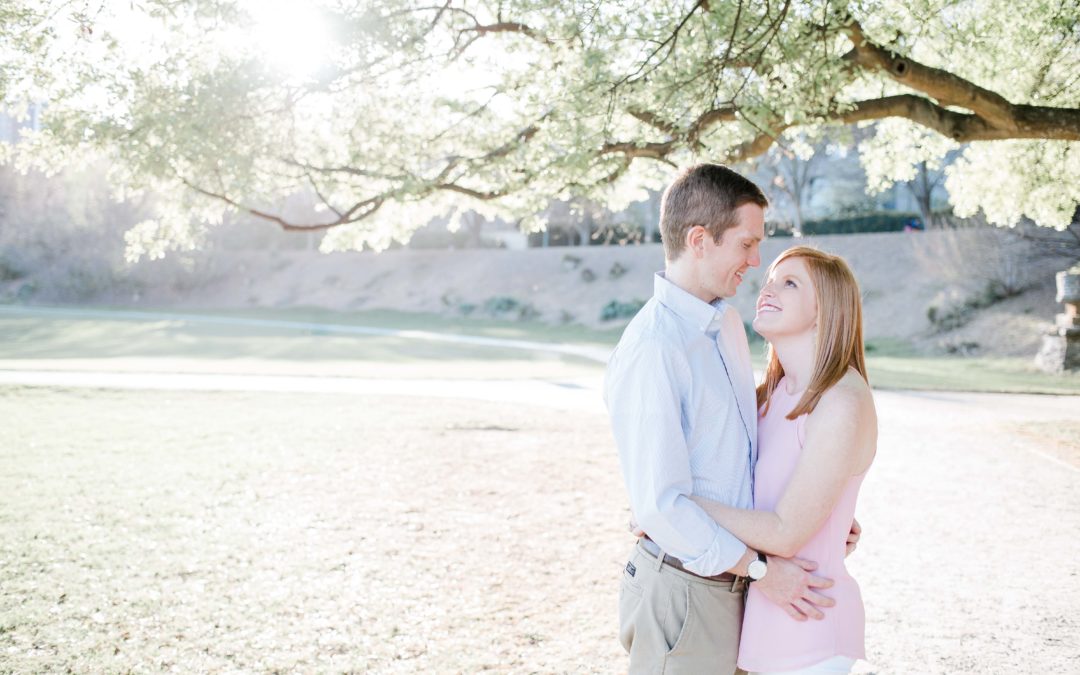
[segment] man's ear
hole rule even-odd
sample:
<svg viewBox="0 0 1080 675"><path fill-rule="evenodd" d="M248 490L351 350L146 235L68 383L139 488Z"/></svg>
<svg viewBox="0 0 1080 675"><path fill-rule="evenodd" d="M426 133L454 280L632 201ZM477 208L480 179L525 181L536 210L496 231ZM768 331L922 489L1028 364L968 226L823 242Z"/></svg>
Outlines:
<svg viewBox="0 0 1080 675"><path fill-rule="evenodd" d="M687 250L696 258L700 258L704 253L705 238L709 236L707 230L703 227L699 225L688 229L685 236L685 242Z"/></svg>

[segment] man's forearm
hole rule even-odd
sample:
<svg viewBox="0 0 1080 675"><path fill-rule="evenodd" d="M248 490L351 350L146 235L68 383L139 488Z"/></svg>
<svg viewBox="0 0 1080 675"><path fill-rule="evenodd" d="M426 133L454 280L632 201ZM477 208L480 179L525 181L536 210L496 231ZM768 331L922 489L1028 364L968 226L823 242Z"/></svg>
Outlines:
<svg viewBox="0 0 1080 675"><path fill-rule="evenodd" d="M736 565L726 571L739 576L743 576L744 577L748 575L748 567L751 562L758 559L757 552L749 547L747 547L745 552L736 564Z"/></svg>

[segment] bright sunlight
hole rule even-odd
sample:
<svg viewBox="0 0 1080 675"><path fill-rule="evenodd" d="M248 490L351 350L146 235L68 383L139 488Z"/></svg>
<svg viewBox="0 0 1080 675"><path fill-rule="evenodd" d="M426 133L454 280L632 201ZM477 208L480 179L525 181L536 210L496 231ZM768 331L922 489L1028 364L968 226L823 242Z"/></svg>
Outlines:
<svg viewBox="0 0 1080 675"><path fill-rule="evenodd" d="M331 35L317 5L313 3L294 0L260 1L250 3L249 10L255 21L254 37L257 47L268 63L291 79L304 79L313 75L328 59L331 42Z"/></svg>

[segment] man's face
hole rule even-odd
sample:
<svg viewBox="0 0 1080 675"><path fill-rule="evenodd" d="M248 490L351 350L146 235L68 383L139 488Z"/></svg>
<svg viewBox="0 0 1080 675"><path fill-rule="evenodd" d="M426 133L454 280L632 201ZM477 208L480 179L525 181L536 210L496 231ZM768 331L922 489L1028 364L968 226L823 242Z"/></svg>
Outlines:
<svg viewBox="0 0 1080 675"><path fill-rule="evenodd" d="M725 231L719 244L714 243L709 236L705 238L701 285L714 297L730 297L734 296L745 272L751 267L760 266L759 244L765 238L764 225L764 210L758 204L747 203L735 209L737 224Z"/></svg>

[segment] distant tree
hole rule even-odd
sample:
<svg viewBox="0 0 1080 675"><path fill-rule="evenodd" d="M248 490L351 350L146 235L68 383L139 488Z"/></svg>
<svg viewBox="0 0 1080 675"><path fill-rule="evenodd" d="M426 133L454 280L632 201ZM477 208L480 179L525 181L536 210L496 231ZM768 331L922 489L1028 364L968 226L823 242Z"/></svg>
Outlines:
<svg viewBox="0 0 1080 675"><path fill-rule="evenodd" d="M927 167L927 163L924 159L916 165L915 178L906 182L905 185L914 197L919 210L921 220L926 228L934 228L937 224L932 205L932 199L933 191L941 184L944 177L944 172L940 170L933 170Z"/></svg>
<svg viewBox="0 0 1080 675"><path fill-rule="evenodd" d="M761 155L791 133L813 132L825 125L880 121L878 133L860 149L868 175L880 186L906 179L921 161L936 170L945 152L967 144L944 178L956 214L983 212L992 223L1012 224L1025 216L1042 225L1065 228L1080 195L1080 3L1058 0L936 0L684 1L484 0L263 3L250 0L99 2L8 0L0 11L0 92L9 103L46 99L45 133L18 148L42 167L69 164L82 149L106 154L112 162L108 179L125 192L158 192L159 214L133 227L126 240L130 257L162 255L169 247L188 245L227 211L245 211L287 230L328 230L322 249L385 248L440 214L474 212L521 221L527 231L544 225L538 217L550 199L590 198L617 210L667 181L675 168L703 159L735 163ZM322 213L300 221L284 217L276 205L301 189L317 195Z"/></svg>
<svg viewBox="0 0 1080 675"><path fill-rule="evenodd" d="M793 231L800 234L803 230L804 210L812 198L815 181L823 178L822 167L824 151L824 141L808 144L805 138L797 138L798 143L773 146L754 164L759 173L764 173L773 192L778 192L791 209Z"/></svg>

